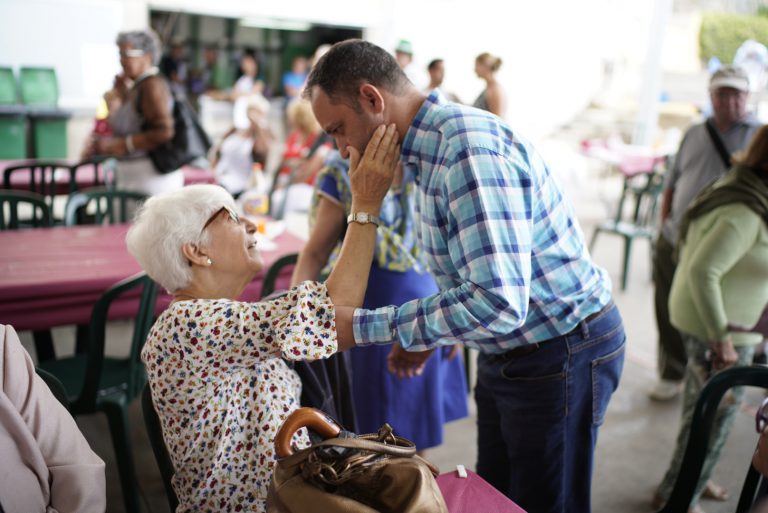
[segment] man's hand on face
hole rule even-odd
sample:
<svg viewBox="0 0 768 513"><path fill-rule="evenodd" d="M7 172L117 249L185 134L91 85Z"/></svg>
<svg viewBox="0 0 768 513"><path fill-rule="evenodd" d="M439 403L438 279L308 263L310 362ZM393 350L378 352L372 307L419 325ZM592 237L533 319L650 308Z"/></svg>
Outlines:
<svg viewBox="0 0 768 513"><path fill-rule="evenodd" d="M352 211L359 212L378 213L381 203L392 183L396 167L399 161L400 149L398 142L398 135L395 124L389 126L381 125L377 128L367 145L362 157L354 147L348 147L350 158L350 168L349 173L353 199Z"/></svg>
<svg viewBox="0 0 768 513"><path fill-rule="evenodd" d="M388 369L391 373L396 375L400 378L409 378L421 375L423 371L427 361L434 351L434 349L418 352L409 352L403 349L399 344L395 342L392 347L387 359Z"/></svg>

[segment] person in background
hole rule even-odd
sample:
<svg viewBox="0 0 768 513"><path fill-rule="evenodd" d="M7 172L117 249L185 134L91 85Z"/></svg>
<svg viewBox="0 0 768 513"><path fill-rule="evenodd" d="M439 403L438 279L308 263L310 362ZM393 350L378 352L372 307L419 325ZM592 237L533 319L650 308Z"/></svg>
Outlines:
<svg viewBox="0 0 768 513"><path fill-rule="evenodd" d="M700 191L725 174L730 166L730 155L745 148L759 126L758 121L746 112L749 84L746 73L738 67L726 66L714 72L710 77L709 90L713 111L712 117L689 128L682 140L673 164L665 178L661 207L661 227L655 246L653 261L654 303L658 337L658 358L657 363L659 380L649 392L651 399L663 401L677 397L681 391L688 358L682 337L669 320L669 297L676 266L673 256L678 239L680 223L687 208ZM718 149L718 145L722 146L724 154Z"/></svg>
<svg viewBox="0 0 768 513"><path fill-rule="evenodd" d="M285 72L282 79L282 84L286 100L286 105L299 97L304 86L308 72L309 67L309 63L306 57L300 55L293 58L290 71Z"/></svg>
<svg viewBox="0 0 768 513"><path fill-rule="evenodd" d="M588 513L591 508L591 481L593 456L599 429L623 368L625 341L622 319L611 297L611 284L606 272L591 261L573 209L536 149L497 116L445 100L438 90L426 96L409 81L390 54L369 42L353 39L336 44L310 72L305 92L323 129L334 138L343 157L358 155L381 122L396 123L400 137L403 172L415 175L415 238L440 291L430 296L372 310L357 309L353 324L356 346L391 344L390 370L404 377L418 374L436 347L461 343L479 350L476 392L478 427L478 474L528 512ZM378 223L368 213L352 207L353 220Z"/></svg>
<svg viewBox="0 0 768 513"><path fill-rule="evenodd" d="M290 104L287 113L290 131L286 140L281 164L277 172L275 187L272 196L273 214L279 212L278 218L287 212L296 211L306 212L310 207L315 179L332 147L332 143L323 133L312 112L311 106L308 101L301 99Z"/></svg>
<svg viewBox="0 0 768 513"><path fill-rule="evenodd" d="M743 366L751 364L755 346L762 342L763 334L752 331L768 302L768 126L758 130L743 157L734 159L735 166L729 173L699 195L690 206L681 221L679 239L679 260L670 292L669 309L671 323L681 334L685 345L687 360L681 424L672 460L654 499L654 507L660 507L668 499L678 475L690 433L692 417L699 395L712 373L736 365ZM699 501L701 496L722 500L729 498L727 491L709 480L726 440L743 397L743 389L737 386L721 403L710 437L710 444L689 512L700 512Z"/></svg>
<svg viewBox="0 0 768 513"><path fill-rule="evenodd" d="M425 87L425 78L421 69L417 69L413 62L413 47L411 42L402 38L398 43L395 49L395 58L400 68L401 68L408 78L417 88L422 89Z"/></svg>
<svg viewBox="0 0 768 513"><path fill-rule="evenodd" d="M440 89L446 98L450 101L461 103L458 97L454 93L443 91L442 86L445 75L444 59L434 59L428 64L427 69L430 78L430 82L425 91L427 95L434 89Z"/></svg>
<svg viewBox="0 0 768 513"><path fill-rule="evenodd" d="M350 361L352 381L352 397L359 431L364 433L377 432L384 423L391 424L397 434L413 441L419 451L442 444L443 423L467 416L466 383L462 358L456 356L462 346L442 347L429 358L421 375L407 379L401 379L387 371L387 358L391 348L385 344L357 348L346 356ZM412 174L404 175L399 165L391 190L382 203L375 254L363 307L371 309L389 305L400 305L408 301L433 295L438 291L433 277L429 274L415 240L414 209L415 178ZM347 162L334 150L318 177L310 211L310 237L299 257L292 279L293 285L326 275L335 267L344 237L348 214L352 213L352 199Z"/></svg>
<svg viewBox="0 0 768 513"><path fill-rule="evenodd" d="M97 137L85 153L89 157L98 155L119 157L116 177L118 188L142 192L150 195L181 188L184 184L184 177L181 169L163 174L156 169L147 152L174 138L173 101L168 84L155 66L160 57L160 43L155 33L148 30L121 32L117 38L123 72L116 77L114 87L120 107L109 115L109 124L112 129L112 135L107 137Z"/></svg>
<svg viewBox="0 0 768 513"><path fill-rule="evenodd" d="M474 107L490 112L502 118L505 116L507 103L506 94L500 83L496 80L496 73L499 69L502 63L501 59L486 52L477 56L475 62L475 74L486 82L486 87L476 99L473 104Z"/></svg>
<svg viewBox="0 0 768 513"><path fill-rule="evenodd" d="M172 42L170 47L170 51L161 58L159 65L160 72L167 77L175 93L184 97L187 93L187 82L189 78L188 67L185 51L184 41L177 39Z"/></svg>
<svg viewBox="0 0 768 513"><path fill-rule="evenodd" d="M287 416L298 407L302 383L287 362L321 359L353 346L352 313L362 303L375 244L375 227L359 223L349 226L339 264L326 283L304 282L277 299L258 302L238 301L238 297L264 266L255 242L256 225L234 213L234 199L220 186L191 185L181 190L148 199L126 236L127 248L149 275L172 294L174 300L153 325L141 355L146 367L154 405L160 420L164 439L175 470L172 483L180 502L177 512L218 511L264 511L267 490L275 463L274 437ZM395 127L381 127L362 157L352 162L351 178L355 207L378 214L383 197L391 184L397 159ZM310 445L305 429L292 438L299 449Z"/></svg>
<svg viewBox="0 0 768 513"><path fill-rule="evenodd" d="M264 84L262 80L258 78L259 68L258 60L254 50L247 49L243 53L240 60L240 70L241 74L235 83L230 93L230 100L234 101L233 110L233 125L237 128L246 129L250 124L247 115L247 106L250 95L262 95L264 92Z"/></svg>
<svg viewBox="0 0 768 513"><path fill-rule="evenodd" d="M210 165L215 171L217 182L236 198L249 187L255 187L266 193L267 188L263 172L271 146L274 142L274 137L268 125L268 119L270 107L269 101L259 94L248 96L247 113L250 125L246 129L234 127L224 135L220 143L211 148L210 155Z"/></svg>
<svg viewBox="0 0 768 513"><path fill-rule="evenodd" d="M2 469L0 481L0 511L7 513L53 512L64 513L103 513L106 508L105 464L91 449L71 415L59 402L42 379L36 373L32 360L21 344L14 327L0 324L0 454L2 458Z"/></svg>
<svg viewBox="0 0 768 513"><path fill-rule="evenodd" d="M190 96L190 100L196 103L201 95L216 88L214 82L215 74L215 70L218 63L219 53L218 45L206 45L203 51L203 65L198 69L194 69L189 73L188 87Z"/></svg>

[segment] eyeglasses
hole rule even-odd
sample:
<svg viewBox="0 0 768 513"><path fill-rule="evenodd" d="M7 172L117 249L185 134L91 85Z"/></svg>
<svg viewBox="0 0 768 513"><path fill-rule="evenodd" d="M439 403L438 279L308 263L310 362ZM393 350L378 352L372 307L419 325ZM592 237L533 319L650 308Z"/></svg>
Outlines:
<svg viewBox="0 0 768 513"><path fill-rule="evenodd" d="M145 51L140 49L127 49L119 52L120 58L131 58L140 57L144 55L145 55Z"/></svg>
<svg viewBox="0 0 768 513"><path fill-rule="evenodd" d="M200 234L220 215L222 211L227 211L229 218L237 224L240 224L240 220L238 214L234 210L227 206L223 206L218 210L207 220L202 229Z"/></svg>
<svg viewBox="0 0 768 513"><path fill-rule="evenodd" d="M764 429L768 426L768 398L763 400L763 401L756 414L756 429L758 433L762 433Z"/></svg>

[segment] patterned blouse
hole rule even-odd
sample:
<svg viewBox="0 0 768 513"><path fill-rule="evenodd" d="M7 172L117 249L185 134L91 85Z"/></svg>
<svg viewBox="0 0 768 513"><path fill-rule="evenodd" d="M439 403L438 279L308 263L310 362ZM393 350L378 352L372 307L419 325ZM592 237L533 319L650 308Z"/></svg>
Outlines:
<svg viewBox="0 0 768 513"><path fill-rule="evenodd" d="M278 429L288 414L299 406L301 383L297 375L283 360L312 360L328 357L337 351L334 309L324 284L304 282L284 296L268 302L249 303L225 299L183 301L174 303L160 315L152 329L142 353L151 386L153 400L160 418L165 442L176 470L172 483L180 502L177 512L263 512L269 483L276 458L273 443ZM299 430L292 442L301 448L309 445L306 431Z"/></svg>

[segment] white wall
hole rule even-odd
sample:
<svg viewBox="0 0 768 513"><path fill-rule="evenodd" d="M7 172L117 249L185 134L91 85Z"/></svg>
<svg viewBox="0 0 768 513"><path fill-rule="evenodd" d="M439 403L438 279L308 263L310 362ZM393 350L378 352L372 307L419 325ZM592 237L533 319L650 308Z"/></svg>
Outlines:
<svg viewBox="0 0 768 513"><path fill-rule="evenodd" d="M119 0L0 0L0 65L11 65L17 74L20 66L36 66L55 67L59 81L60 105L66 108L78 108L95 109L97 99L110 87L112 78L120 69L114 40L121 26L123 17L123 2Z"/></svg>
<svg viewBox="0 0 768 513"><path fill-rule="evenodd" d="M114 40L118 31L146 27L150 8L232 17L254 15L364 28L365 37L391 51L401 37L412 41L415 53L415 65L423 69L432 58L443 57L447 67L446 88L456 92L465 102L472 102L484 85L473 73L475 56L486 51L500 56L504 60L499 76L510 97L507 117L514 126L535 139L568 120L601 92L605 62L618 62L623 72L622 88L636 91L640 84L639 74L646 49L652 3L633 0L552 0L547 2L478 0L344 0L273 2L237 0L0 0L0 63L17 67L22 64L54 65L59 75L63 106L94 106L101 93L109 87L113 75L119 70Z"/></svg>

